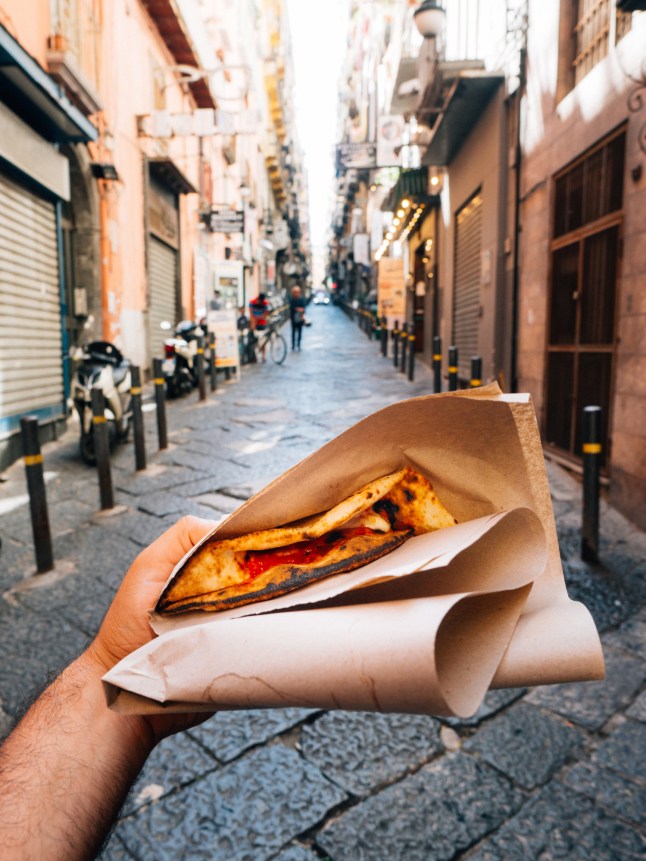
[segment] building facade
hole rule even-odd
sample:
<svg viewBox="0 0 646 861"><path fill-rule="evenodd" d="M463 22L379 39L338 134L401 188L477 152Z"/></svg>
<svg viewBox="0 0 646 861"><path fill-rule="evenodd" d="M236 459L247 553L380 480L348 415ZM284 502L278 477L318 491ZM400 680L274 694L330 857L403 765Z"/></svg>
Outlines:
<svg viewBox="0 0 646 861"><path fill-rule="evenodd" d="M406 321L415 334L417 354L430 364L437 336L441 338L445 377L449 344L458 348L459 385L469 385L471 356L481 357L483 382L497 380L504 390L529 391L533 397L547 454L580 471L582 460L582 416L585 405L601 405L604 475L612 502L642 526L646 521L646 405L644 387L645 226L646 84L644 61L646 17L641 0L564 0L547 8L536 1L459 0L435 5L430 17L415 0L405 3L352 7L355 17L368 16L370 32L381 33L381 53L372 66L358 61L356 40L350 42L348 61L354 92L372 93L377 118L399 118L401 135L388 171L376 156L368 170L341 165L337 180L339 194L332 224L330 273L349 301L389 315L389 326ZM350 148L351 134L372 102L368 97L341 107L339 145ZM351 276L356 226L370 234L370 272L361 282ZM378 132L367 123L364 141L378 147ZM376 90L356 80L374 76Z"/></svg>
<svg viewBox="0 0 646 861"><path fill-rule="evenodd" d="M146 373L163 350L164 324L203 317L219 287L229 307L244 305L261 289L285 290L291 277L308 277L307 185L289 111L291 63L288 23L281 0L256 0L220 5L198 0L42 0L28 4L1 0L0 189L4 227L0 235L0 464L10 463L20 453L19 420L25 412L39 416L44 437L53 435L69 413L70 350L93 339L111 340ZM267 66L281 60L272 79ZM20 349L10 349L19 330Z"/></svg>

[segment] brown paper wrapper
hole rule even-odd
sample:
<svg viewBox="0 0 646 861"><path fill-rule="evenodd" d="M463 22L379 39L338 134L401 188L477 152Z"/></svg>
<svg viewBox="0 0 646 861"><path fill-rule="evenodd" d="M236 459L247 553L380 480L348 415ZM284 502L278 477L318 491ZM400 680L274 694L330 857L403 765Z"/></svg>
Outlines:
<svg viewBox="0 0 646 861"><path fill-rule="evenodd" d="M477 709L488 688L602 678L603 662L597 631L587 609L567 598L541 444L529 396L503 396L495 385L478 390L417 398L390 406L361 421L290 470L242 506L211 533L226 538L283 524L327 509L374 478L409 464L430 476L439 497L460 522L458 526L411 539L398 550L352 573L337 575L273 600L217 614L196 613L173 618L151 617L159 637L123 660L103 678L110 706L124 713L299 706L470 716Z"/></svg>

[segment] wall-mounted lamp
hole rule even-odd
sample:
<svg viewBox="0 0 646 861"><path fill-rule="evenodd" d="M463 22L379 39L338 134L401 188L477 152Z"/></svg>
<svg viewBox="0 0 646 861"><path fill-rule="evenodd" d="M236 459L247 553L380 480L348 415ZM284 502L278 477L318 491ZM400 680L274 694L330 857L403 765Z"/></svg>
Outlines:
<svg viewBox="0 0 646 861"><path fill-rule="evenodd" d="M444 31L446 13L443 7L435 0L424 0L414 14L415 23L420 34L426 39L436 38L442 35Z"/></svg>
<svg viewBox="0 0 646 861"><path fill-rule="evenodd" d="M119 176L115 166L109 163L92 163L91 168L92 174L95 178L110 181L119 181Z"/></svg>

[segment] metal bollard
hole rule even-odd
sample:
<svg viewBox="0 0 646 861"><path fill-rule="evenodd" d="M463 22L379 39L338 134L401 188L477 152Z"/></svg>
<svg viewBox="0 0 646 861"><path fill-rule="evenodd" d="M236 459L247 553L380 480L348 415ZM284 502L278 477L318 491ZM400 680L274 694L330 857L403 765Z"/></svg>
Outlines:
<svg viewBox="0 0 646 861"><path fill-rule="evenodd" d="M602 450L601 439L601 406L589 406L584 408L583 415L583 465L584 469L583 482L583 511L581 556L582 560L590 562L598 562L599 536L599 488L600 466Z"/></svg>
<svg viewBox="0 0 646 861"><path fill-rule="evenodd" d="M165 382L163 376L161 359L153 359L153 366L154 388L155 394L158 436L160 450L166 449L168 445L166 413L165 390Z"/></svg>
<svg viewBox="0 0 646 861"><path fill-rule="evenodd" d="M386 357L388 350L388 331L387 318L383 315L381 325L381 350L382 356Z"/></svg>
<svg viewBox="0 0 646 861"><path fill-rule="evenodd" d="M433 336L433 362L434 384L433 389L434 393L440 393L442 389L441 368L442 364L441 339L439 336Z"/></svg>
<svg viewBox="0 0 646 861"><path fill-rule="evenodd" d="M415 353L415 335L412 331L409 335L409 350L408 373L408 380L413 383L414 379ZM411 324L411 329L413 328L413 324Z"/></svg>
<svg viewBox="0 0 646 861"><path fill-rule="evenodd" d="M478 356L473 356L471 359L471 368L470 387L480 387L482 384L482 359Z"/></svg>
<svg viewBox="0 0 646 861"><path fill-rule="evenodd" d="M214 333L209 333L209 360L210 382L211 392L217 391L217 376L216 353L216 339Z"/></svg>
<svg viewBox="0 0 646 861"><path fill-rule="evenodd" d="M400 364L399 368L400 372L404 373L406 369L406 364L408 341L408 324L403 322L402 326L401 339L401 347Z"/></svg>
<svg viewBox="0 0 646 861"><path fill-rule="evenodd" d="M399 336L399 322L395 321L392 335L393 345L393 364L396 369L398 366L398 358Z"/></svg>
<svg viewBox="0 0 646 861"><path fill-rule="evenodd" d="M198 380L199 400L202 401L206 401L207 397L206 386L206 380L204 368L204 338L201 334L197 340L198 345L196 357L197 376Z"/></svg>
<svg viewBox="0 0 646 861"><path fill-rule="evenodd" d="M143 415L142 408L142 393L140 369L138 366L131 366L131 373L132 378L131 391L131 399L133 419L135 458L135 466L137 472L146 469L146 459Z"/></svg>
<svg viewBox="0 0 646 861"><path fill-rule="evenodd" d="M452 345L449 350L448 374L449 380L448 391L456 391L458 388L458 348Z"/></svg>
<svg viewBox="0 0 646 861"><path fill-rule="evenodd" d="M113 487L112 482L110 461L108 427L105 415L105 403L103 394L100 389L93 388L91 392L91 399L93 418L93 429L94 445L99 483L100 499L101 510L108 510L114 507Z"/></svg>
<svg viewBox="0 0 646 861"><path fill-rule="evenodd" d="M21 420L22 441L30 508L37 569L37 573L44 573L53 569L54 565L51 534L49 522L43 470L43 460L40 448L38 419L33 416L24 416Z"/></svg>

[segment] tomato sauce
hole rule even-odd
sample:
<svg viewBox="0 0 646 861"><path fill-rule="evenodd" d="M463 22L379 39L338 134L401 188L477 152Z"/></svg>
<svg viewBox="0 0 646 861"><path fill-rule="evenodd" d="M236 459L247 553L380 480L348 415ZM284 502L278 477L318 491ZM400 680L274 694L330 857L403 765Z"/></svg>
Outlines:
<svg viewBox="0 0 646 861"><path fill-rule="evenodd" d="M255 551L248 551L245 555L245 568L251 580L256 578L272 567L282 565L303 565L315 563L343 544L347 540L361 535L382 534L367 527L355 527L357 528L335 530L321 537L300 542L274 549Z"/></svg>

